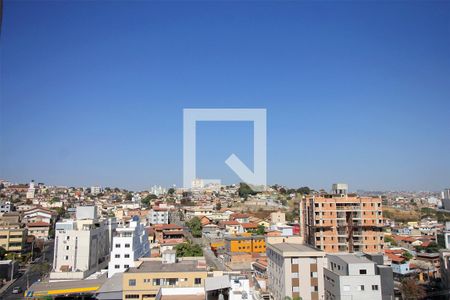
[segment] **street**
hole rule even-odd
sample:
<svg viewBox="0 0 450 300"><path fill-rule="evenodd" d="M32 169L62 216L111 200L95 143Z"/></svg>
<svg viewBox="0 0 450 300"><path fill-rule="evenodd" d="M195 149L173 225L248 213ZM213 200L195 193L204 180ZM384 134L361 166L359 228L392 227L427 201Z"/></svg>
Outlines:
<svg viewBox="0 0 450 300"><path fill-rule="evenodd" d="M28 265L26 270L23 275L16 279L16 281L1 295L1 299L8 300L23 299L23 295L27 288L35 282L40 279L42 274L37 270L32 270L32 266L36 264L42 263L44 259L48 263L52 264L53 260L54 244L54 240L50 241L47 241L42 252L41 256L36 259L34 264ZM16 287L20 287L22 290L22 292L18 294L12 294L12 290Z"/></svg>

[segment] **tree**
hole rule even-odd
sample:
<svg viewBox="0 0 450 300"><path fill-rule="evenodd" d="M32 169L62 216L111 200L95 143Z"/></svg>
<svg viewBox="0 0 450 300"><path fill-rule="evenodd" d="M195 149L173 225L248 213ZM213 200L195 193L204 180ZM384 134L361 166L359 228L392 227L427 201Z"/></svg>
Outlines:
<svg viewBox="0 0 450 300"><path fill-rule="evenodd" d="M190 221L186 222L186 226L187 226L190 228L191 232L194 237L201 237L202 235L202 225L200 219L197 217L193 217Z"/></svg>
<svg viewBox="0 0 450 300"><path fill-rule="evenodd" d="M50 270L51 269L49 264L44 262L42 263L40 263L32 265L31 270L35 272L37 272L41 274L45 274L49 272Z"/></svg>
<svg viewBox="0 0 450 300"><path fill-rule="evenodd" d="M296 192L300 194L307 195L308 195L312 192L311 191L309 187L301 187L299 188L298 188Z"/></svg>
<svg viewBox="0 0 450 300"><path fill-rule="evenodd" d="M412 278L406 278L401 281L400 291L401 291L403 300L404 299L413 300L418 300L423 298L427 295L426 294L422 286L418 285L414 279Z"/></svg>
<svg viewBox="0 0 450 300"><path fill-rule="evenodd" d="M262 225L258 225L258 228L252 231L253 234L258 235L264 235L265 233L265 227Z"/></svg>
<svg viewBox="0 0 450 300"><path fill-rule="evenodd" d="M175 249L177 257L190 257L203 256L203 252L201 247L197 244L187 243L183 243L176 245Z"/></svg>
<svg viewBox="0 0 450 300"><path fill-rule="evenodd" d="M216 210L219 211L220 211L222 207L220 202L219 201L216 205Z"/></svg>
<svg viewBox="0 0 450 300"><path fill-rule="evenodd" d="M410 260L414 257L413 256L410 252L406 251L401 255L408 261Z"/></svg>
<svg viewBox="0 0 450 300"><path fill-rule="evenodd" d="M127 201L131 201L133 197L134 196L130 193L127 193L125 197L126 202Z"/></svg>
<svg viewBox="0 0 450 300"><path fill-rule="evenodd" d="M169 188L168 190L168 194L173 195L175 193L175 189L173 188Z"/></svg>
<svg viewBox="0 0 450 300"><path fill-rule="evenodd" d="M2 259L4 258L6 254L6 250L2 247L0 247L0 260L4 260Z"/></svg>
<svg viewBox="0 0 450 300"><path fill-rule="evenodd" d="M258 193L252 189L247 183L241 182L238 191L238 193L241 198L248 199L246 198L250 195L254 195Z"/></svg>
<svg viewBox="0 0 450 300"><path fill-rule="evenodd" d="M142 204L147 207L149 207L151 201L158 198L157 197L157 196L153 194L150 194L145 197L145 198L141 200L141 204Z"/></svg>

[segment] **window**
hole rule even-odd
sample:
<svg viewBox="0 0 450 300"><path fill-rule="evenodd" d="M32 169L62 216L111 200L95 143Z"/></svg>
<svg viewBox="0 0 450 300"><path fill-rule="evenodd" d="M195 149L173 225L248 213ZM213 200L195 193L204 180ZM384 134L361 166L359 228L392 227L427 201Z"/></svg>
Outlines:
<svg viewBox="0 0 450 300"><path fill-rule="evenodd" d="M115 244L116 249L117 248L120 248L120 244Z"/></svg>
<svg viewBox="0 0 450 300"><path fill-rule="evenodd" d="M318 274L317 276L317 272L311 272L310 275L312 278L317 278Z"/></svg>
<svg viewBox="0 0 450 300"><path fill-rule="evenodd" d="M115 269L119 269L120 267L120 265L115 265Z"/></svg>
<svg viewBox="0 0 450 300"><path fill-rule="evenodd" d="M366 274L367 274L367 270L365 269L360 269L359 272L359 274L363 274L361 275Z"/></svg>
<svg viewBox="0 0 450 300"><path fill-rule="evenodd" d="M124 256L125 258L129 258L131 256L129 254L125 254Z"/></svg>
<svg viewBox="0 0 450 300"><path fill-rule="evenodd" d="M377 291L378 289L378 285L372 285L372 290Z"/></svg>
<svg viewBox="0 0 450 300"><path fill-rule="evenodd" d="M137 294L128 294L130 295L125 295L125 299L139 299L140 296Z"/></svg>
<svg viewBox="0 0 450 300"><path fill-rule="evenodd" d="M202 280L201 278L195 278L194 284L198 285L201 284Z"/></svg>
<svg viewBox="0 0 450 300"><path fill-rule="evenodd" d="M120 254L115 254L115 258L120 258Z"/></svg>
<svg viewBox="0 0 450 300"><path fill-rule="evenodd" d="M358 285L358 291L364 291L364 285L360 285L359 287Z"/></svg>
<svg viewBox="0 0 450 300"><path fill-rule="evenodd" d="M69 258L69 256L65 256L65 260L68 260Z"/></svg>
<svg viewBox="0 0 450 300"><path fill-rule="evenodd" d="M167 278L166 280L166 284L169 285L177 285L178 281L178 279L176 278Z"/></svg>
<svg viewBox="0 0 450 300"><path fill-rule="evenodd" d="M136 279L129 279L129 281L128 285L131 286L136 286Z"/></svg>
<svg viewBox="0 0 450 300"><path fill-rule="evenodd" d="M126 243L128 244L125 244L125 248L130 248L130 244Z"/></svg>
<svg viewBox="0 0 450 300"><path fill-rule="evenodd" d="M311 286L311 292L318 292L318 286Z"/></svg>
<svg viewBox="0 0 450 300"><path fill-rule="evenodd" d="M343 291L350 291L350 286L348 285L344 285L343 287Z"/></svg>
<svg viewBox="0 0 450 300"><path fill-rule="evenodd" d="M68 246L66 246L66 250L69 250L70 247Z"/></svg>
<svg viewBox="0 0 450 300"><path fill-rule="evenodd" d="M154 286L158 286L161 285L161 279L157 278L159 279L153 279L153 284Z"/></svg>
<svg viewBox="0 0 450 300"><path fill-rule="evenodd" d="M129 268L129 265L124 265L124 268L127 268L125 269Z"/></svg>

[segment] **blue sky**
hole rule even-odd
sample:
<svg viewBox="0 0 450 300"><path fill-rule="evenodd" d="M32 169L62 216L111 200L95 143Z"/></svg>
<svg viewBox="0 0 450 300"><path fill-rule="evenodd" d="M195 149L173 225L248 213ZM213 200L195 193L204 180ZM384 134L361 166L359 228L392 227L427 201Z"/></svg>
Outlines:
<svg viewBox="0 0 450 300"><path fill-rule="evenodd" d="M438 190L450 186L450 2L446 1L367 1L245 2L105 1L5 1L1 42L0 177L24 183L32 179L50 184L118 186L143 190L154 184L182 184L182 108L267 108L268 128L268 183L328 189L333 182L348 182L352 189L385 190L389 189ZM223 162L232 152L252 167L252 125L248 123L199 123L197 144L198 176L205 178L221 178L227 183L240 181Z"/></svg>

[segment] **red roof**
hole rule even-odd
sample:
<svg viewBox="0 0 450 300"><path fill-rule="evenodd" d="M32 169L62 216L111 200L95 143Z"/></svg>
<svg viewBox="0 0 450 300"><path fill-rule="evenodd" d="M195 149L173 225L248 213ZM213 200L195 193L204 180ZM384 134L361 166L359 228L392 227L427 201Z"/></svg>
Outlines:
<svg viewBox="0 0 450 300"><path fill-rule="evenodd" d="M237 213L233 213L235 214L230 215L230 219L234 220L237 219L247 218L250 216L247 214Z"/></svg>
<svg viewBox="0 0 450 300"><path fill-rule="evenodd" d="M258 224L252 223L243 223L241 224L243 228L247 229L258 228Z"/></svg>
<svg viewBox="0 0 450 300"><path fill-rule="evenodd" d="M395 255L395 254L388 253L386 254L390 260L394 262L398 262L401 263L405 261L405 258L400 256Z"/></svg>
<svg viewBox="0 0 450 300"><path fill-rule="evenodd" d="M49 223L43 222L35 222L31 223L29 223L28 222L27 227L49 227L50 225Z"/></svg>
<svg viewBox="0 0 450 300"><path fill-rule="evenodd" d="M236 221L223 221L218 224L225 225L239 225L240 223Z"/></svg>
<svg viewBox="0 0 450 300"><path fill-rule="evenodd" d="M155 230L166 230L171 229L182 230L183 228L184 227L174 224L155 224L154 227Z"/></svg>

